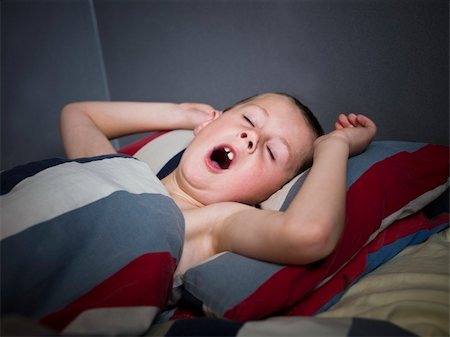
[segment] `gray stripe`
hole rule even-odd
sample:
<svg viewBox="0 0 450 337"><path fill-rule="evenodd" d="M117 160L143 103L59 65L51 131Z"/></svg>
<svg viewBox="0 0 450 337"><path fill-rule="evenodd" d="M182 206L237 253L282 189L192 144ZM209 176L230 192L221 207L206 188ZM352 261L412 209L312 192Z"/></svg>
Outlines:
<svg viewBox="0 0 450 337"><path fill-rule="evenodd" d="M157 194L132 194L121 191L100 200L47 221L2 241L1 250L1 264L2 314L14 312L39 318L68 304L114 273L137 257L149 252L168 251L179 260L181 252L184 234L184 219L181 212L171 198Z"/></svg>
<svg viewBox="0 0 450 337"><path fill-rule="evenodd" d="M226 253L219 256L213 260L200 265L187 271L183 277L185 289L202 301L208 308L213 309L216 314L222 315L228 310L238 304L256 290L272 276L284 266L269 263L252 259L232 253Z"/></svg>

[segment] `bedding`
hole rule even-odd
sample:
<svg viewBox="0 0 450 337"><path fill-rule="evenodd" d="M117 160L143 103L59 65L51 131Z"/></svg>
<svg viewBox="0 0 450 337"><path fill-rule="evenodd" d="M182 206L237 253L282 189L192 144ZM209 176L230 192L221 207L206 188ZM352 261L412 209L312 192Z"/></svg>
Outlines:
<svg viewBox="0 0 450 337"><path fill-rule="evenodd" d="M422 244L407 247L394 258L379 267L349 289L338 303L325 312L321 313L318 317L330 317L334 318L353 317L382 320L389 320L401 327L421 336L446 336L450 335L449 326L449 257L450 233L449 228L430 237L431 238Z"/></svg>
<svg viewBox="0 0 450 337"><path fill-rule="evenodd" d="M56 159L32 163L1 173L2 224L1 241L2 332L13 332L28 327L25 334L38 334L43 328L46 334L117 335L263 335L322 335L330 333L341 336L366 335L415 335L407 328L400 327L388 317L311 317L327 313L353 287L408 246L419 244L449 226L448 207L436 216L430 216L422 211L425 206L448 192L449 150L447 146L407 142L375 142L363 153L349 160L346 229L337 250L326 259L307 266L288 266L266 263L230 253L221 254L189 270L179 279L173 280L173 274L183 246L184 223L182 214L159 181L176 167L185 147L193 137L191 131L172 131L154 134L120 150L122 154L75 160ZM269 209L285 209L307 176L305 171L260 206Z"/></svg>
<svg viewBox="0 0 450 337"><path fill-rule="evenodd" d="M2 173L1 186L2 223L1 238L1 316L11 317L18 316L38 321L48 328L68 334L115 334L138 335L147 330L153 319L169 298L174 270L181 253L184 233L184 222L182 214L165 189L146 164L128 156L115 155L69 161L57 159L31 163Z"/></svg>
<svg viewBox="0 0 450 337"><path fill-rule="evenodd" d="M350 159L348 164L346 226L340 243L334 253L320 262L306 266L285 266L259 261L230 253L223 254L187 271L182 278L184 297L192 306L208 315L236 320L251 320L264 318L281 311L284 315L312 315L320 313L335 303L349 286L366 274L394 256L406 246L424 241L434 233L448 227L448 213L436 219L429 219L421 213L416 213L448 189L449 169L449 150L447 146L411 142L387 141L373 142L365 152ZM152 167L162 178L175 168L185 146L193 136L189 131L173 131L152 135L147 144L132 145L122 151L151 163L153 157L164 148L166 159ZM286 209L305 179L308 171L297 177L261 205L262 209ZM173 318L182 317L185 313L174 311ZM167 142L173 145L169 148L163 147ZM180 144L177 148L173 144Z"/></svg>
<svg viewBox="0 0 450 337"><path fill-rule="evenodd" d="M276 336L285 337L303 337L346 336L415 336L414 334L391 323L386 321L358 318L327 318L305 317L281 317L277 316L261 321L253 321L243 322L208 318L188 320L178 320L154 325L146 336L249 336L272 337Z"/></svg>
<svg viewBox="0 0 450 337"><path fill-rule="evenodd" d="M350 287L342 299L328 310L315 316L299 316L295 317L276 316L263 320L243 322L213 318L203 318L179 319L153 325L147 335L154 336L319 336L449 336L449 282L449 228L443 231L432 235L429 240L406 248L396 256L363 278L357 283Z"/></svg>

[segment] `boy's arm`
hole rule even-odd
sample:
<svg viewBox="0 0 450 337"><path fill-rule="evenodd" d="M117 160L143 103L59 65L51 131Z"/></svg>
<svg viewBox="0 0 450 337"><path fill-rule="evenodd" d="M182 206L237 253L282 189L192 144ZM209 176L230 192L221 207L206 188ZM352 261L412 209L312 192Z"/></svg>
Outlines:
<svg viewBox="0 0 450 337"><path fill-rule="evenodd" d="M66 154L70 158L94 156L116 152L109 140L131 134L158 130L181 129L192 129L206 120L213 118L217 111L212 107L206 104L190 103L183 103L179 104L171 103L118 102L80 102L66 105L61 113L61 135Z"/></svg>
<svg viewBox="0 0 450 337"><path fill-rule="evenodd" d="M314 147L314 162L308 175L302 187L285 212L265 211L244 207L232 212L216 229L215 237L218 252L227 250L251 257L277 263L290 264L307 264L320 259L330 254L336 246L339 240L343 229L345 218L346 180L347 161L349 156L363 151L374 137L376 130L375 124L365 116L352 114L348 116L341 115L336 125L336 130L316 140Z"/></svg>

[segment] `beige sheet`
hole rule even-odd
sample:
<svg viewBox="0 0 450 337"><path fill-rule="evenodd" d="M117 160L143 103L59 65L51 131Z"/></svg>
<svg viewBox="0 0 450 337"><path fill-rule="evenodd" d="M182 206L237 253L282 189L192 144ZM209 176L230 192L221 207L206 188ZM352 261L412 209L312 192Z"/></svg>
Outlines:
<svg viewBox="0 0 450 337"><path fill-rule="evenodd" d="M421 336L449 336L449 256L450 234L448 229L430 237L427 241L419 245L408 247L394 258L369 274L356 284L352 286L340 301L327 311L317 316L324 317L349 317L353 316L367 318L388 320Z"/></svg>

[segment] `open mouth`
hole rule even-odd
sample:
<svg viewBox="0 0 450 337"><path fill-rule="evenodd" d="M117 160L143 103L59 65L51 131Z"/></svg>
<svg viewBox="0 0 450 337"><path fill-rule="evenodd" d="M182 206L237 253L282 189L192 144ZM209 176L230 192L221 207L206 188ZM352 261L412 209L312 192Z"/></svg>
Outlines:
<svg viewBox="0 0 450 337"><path fill-rule="evenodd" d="M213 166L218 169L228 169L230 166L232 162L235 157L235 154L231 148L227 146L222 146L215 148L212 152L210 156L210 161Z"/></svg>

